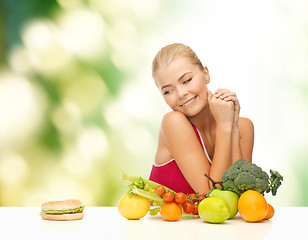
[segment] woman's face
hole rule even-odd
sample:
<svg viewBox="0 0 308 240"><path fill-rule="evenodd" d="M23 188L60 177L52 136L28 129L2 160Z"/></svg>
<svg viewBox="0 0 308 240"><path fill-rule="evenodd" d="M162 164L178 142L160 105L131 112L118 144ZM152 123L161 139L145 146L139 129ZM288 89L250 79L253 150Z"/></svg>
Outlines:
<svg viewBox="0 0 308 240"><path fill-rule="evenodd" d="M208 72L206 69L202 70L198 65L193 64L189 58L182 57L174 60L166 66L162 66L156 73L155 78L158 87L163 97L166 102L173 110L178 111L184 113L188 117L192 117L199 113L207 104L207 85L210 81L210 77Z"/></svg>

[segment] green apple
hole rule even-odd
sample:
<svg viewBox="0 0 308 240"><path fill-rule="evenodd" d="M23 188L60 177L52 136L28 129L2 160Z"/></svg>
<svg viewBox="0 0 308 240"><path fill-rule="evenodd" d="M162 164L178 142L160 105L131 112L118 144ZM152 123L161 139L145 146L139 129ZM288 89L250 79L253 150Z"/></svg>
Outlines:
<svg viewBox="0 0 308 240"><path fill-rule="evenodd" d="M204 199L203 199L198 206L198 210L200 218L202 218L205 222L214 223L220 223L228 219L229 217L229 208L228 204L224 199L217 197L209 197Z"/></svg>
<svg viewBox="0 0 308 240"><path fill-rule="evenodd" d="M238 210L238 205L239 195L231 191L227 191L219 189L214 189L210 194L209 196L212 197L219 197L223 199L228 203L230 210L230 214L229 219L231 219L237 214Z"/></svg>

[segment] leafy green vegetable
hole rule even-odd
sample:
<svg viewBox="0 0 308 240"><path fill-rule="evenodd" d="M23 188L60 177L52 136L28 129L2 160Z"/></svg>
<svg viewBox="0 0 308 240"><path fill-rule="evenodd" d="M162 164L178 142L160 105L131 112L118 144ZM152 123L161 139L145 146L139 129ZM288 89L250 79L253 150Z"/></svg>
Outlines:
<svg viewBox="0 0 308 240"><path fill-rule="evenodd" d="M244 192L248 190L254 190L264 194L264 192L271 192L273 196L275 196L280 185L284 178L276 171L270 170L271 177L269 178L268 174L262 170L259 166L242 159L238 159L227 171L225 171L222 176L222 183L224 190L232 191L240 195Z"/></svg>
<svg viewBox="0 0 308 240"><path fill-rule="evenodd" d="M155 202L159 205L164 203L164 200L156 194L151 192L148 192L148 191L136 188L133 188L132 191L133 194L137 194L138 195L146 198Z"/></svg>
<svg viewBox="0 0 308 240"><path fill-rule="evenodd" d="M122 179L123 180L127 180L131 182L132 183L128 186L134 186L137 188L154 193L156 192L154 190L155 188L157 186L162 184L157 183L147 179L145 179L141 177L129 175L123 172ZM174 193L175 193L174 191L164 186L166 191L170 191Z"/></svg>
<svg viewBox="0 0 308 240"><path fill-rule="evenodd" d="M155 207L157 208L153 208L149 210L149 214L152 216L156 216L160 211L161 207Z"/></svg>
<svg viewBox="0 0 308 240"><path fill-rule="evenodd" d="M150 180L135 176L128 175L125 173L123 173L122 180L126 180L130 181L130 184L128 185L129 189L128 193L131 195L136 194L147 198L152 201L153 201L153 205L157 206L161 206L165 203L163 199L155 193L155 187L161 184L159 184ZM165 186L166 191L170 191L175 192Z"/></svg>
<svg viewBox="0 0 308 240"><path fill-rule="evenodd" d="M281 185L281 181L283 181L283 177L276 171L270 170L270 175L271 173L270 180L270 184L266 192L268 192L272 191L272 195L276 196L277 190L280 186Z"/></svg>

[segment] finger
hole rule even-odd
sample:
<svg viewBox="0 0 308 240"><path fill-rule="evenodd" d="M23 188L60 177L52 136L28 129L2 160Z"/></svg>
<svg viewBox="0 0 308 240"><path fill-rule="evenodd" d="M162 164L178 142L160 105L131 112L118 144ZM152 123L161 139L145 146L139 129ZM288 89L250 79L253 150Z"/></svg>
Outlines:
<svg viewBox="0 0 308 240"><path fill-rule="evenodd" d="M234 111L238 113L240 112L240 106L237 104L235 104L234 107Z"/></svg>
<svg viewBox="0 0 308 240"><path fill-rule="evenodd" d="M227 98L222 101L230 102L233 102L235 107L235 111L236 110L240 108L239 102L237 98Z"/></svg>
<svg viewBox="0 0 308 240"><path fill-rule="evenodd" d="M221 97L218 98L222 99L225 99L229 97L236 97L237 98L236 94L233 92L229 92L225 93L219 96Z"/></svg>
<svg viewBox="0 0 308 240"><path fill-rule="evenodd" d="M230 101L234 103L234 110L237 112L241 111L240 110L240 105L238 99L235 97L227 97L229 98L225 98L224 101L229 102L230 102Z"/></svg>
<svg viewBox="0 0 308 240"><path fill-rule="evenodd" d="M216 93L223 91L226 91L224 92L229 91L230 91L230 90L222 88L218 88L215 92Z"/></svg>
<svg viewBox="0 0 308 240"><path fill-rule="evenodd" d="M218 98L224 94L229 93L227 92L231 92L227 89L218 89L217 91L216 89L215 96L217 98Z"/></svg>
<svg viewBox="0 0 308 240"><path fill-rule="evenodd" d="M238 101L238 98L233 96L229 96L223 99L223 100L227 101L231 101L236 102Z"/></svg>
<svg viewBox="0 0 308 240"><path fill-rule="evenodd" d="M237 96L230 93L226 93L222 95L221 94L220 98L225 100L229 98L236 99L238 99Z"/></svg>

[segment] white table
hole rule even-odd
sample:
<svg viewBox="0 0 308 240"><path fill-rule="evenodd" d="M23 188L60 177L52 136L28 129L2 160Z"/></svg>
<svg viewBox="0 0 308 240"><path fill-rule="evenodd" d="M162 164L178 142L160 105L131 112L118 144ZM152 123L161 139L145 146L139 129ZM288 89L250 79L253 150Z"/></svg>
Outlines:
<svg viewBox="0 0 308 240"><path fill-rule="evenodd" d="M203 222L201 218L190 218L184 217L176 222L168 222L163 220L159 215L155 217L148 215L140 220L128 220L122 217L118 212L117 207L86 207L84 211L85 215L84 220L70 221L50 221L42 220L40 216L40 207L0 207L0 227L1 239L85 239L130 239L135 240L140 239L145 240L149 239L158 240L166 239L171 240L186 239L184 240L211 239L224 239L228 240L253 239L292 239L298 236L306 238L308 226L307 222L308 208L304 207L275 207L275 216L270 220L264 221L257 223L246 223L238 214L233 220L228 220L221 224L211 224Z"/></svg>

